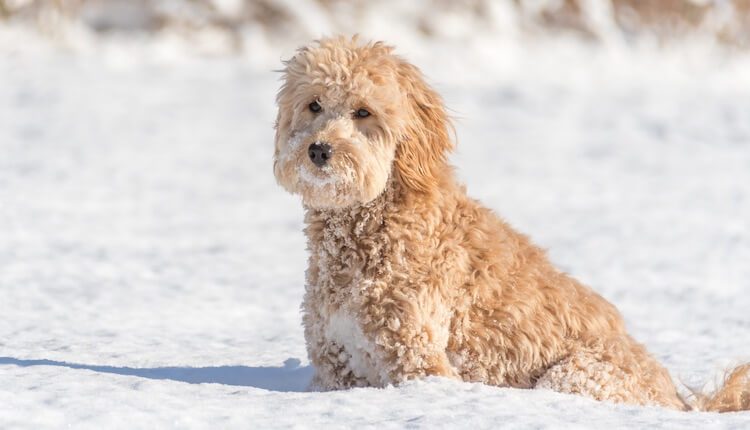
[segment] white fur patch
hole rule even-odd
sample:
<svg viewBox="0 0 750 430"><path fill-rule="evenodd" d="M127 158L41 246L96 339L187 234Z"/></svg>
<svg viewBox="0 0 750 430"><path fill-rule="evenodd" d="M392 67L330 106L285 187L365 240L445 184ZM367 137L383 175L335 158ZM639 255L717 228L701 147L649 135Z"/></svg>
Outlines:
<svg viewBox="0 0 750 430"><path fill-rule="evenodd" d="M310 136L310 132L298 132L291 137L288 141L287 147L292 151L298 148L302 142Z"/></svg>
<svg viewBox="0 0 750 430"><path fill-rule="evenodd" d="M311 172L307 166L303 165L298 167L298 175L301 180L316 187L324 187L328 185L334 185L341 181L338 177L330 175L331 168L326 169L328 173L329 171L329 176L320 177Z"/></svg>
<svg viewBox="0 0 750 430"><path fill-rule="evenodd" d="M342 310L339 310L331 315L329 319L325 334L332 341L343 347L349 357L340 357L340 360L345 363L352 372L355 377L366 379L370 384L379 385L381 381L381 375L374 363L375 351L375 344L366 338L355 316Z"/></svg>
<svg viewBox="0 0 750 430"><path fill-rule="evenodd" d="M299 147L311 134L307 132L300 132L295 134L287 140L287 143L280 151L279 159L284 163L288 162L293 156Z"/></svg>

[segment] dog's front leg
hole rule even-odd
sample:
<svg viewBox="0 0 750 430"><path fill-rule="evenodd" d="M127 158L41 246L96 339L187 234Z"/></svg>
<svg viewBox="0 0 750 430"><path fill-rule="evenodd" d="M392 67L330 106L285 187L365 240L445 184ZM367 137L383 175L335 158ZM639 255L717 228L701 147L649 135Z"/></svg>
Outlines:
<svg viewBox="0 0 750 430"><path fill-rule="evenodd" d="M366 379L356 376L352 370L348 367L347 362L346 353L344 349L335 343L330 342L325 345L321 345L315 350L310 352L310 356L315 368L315 372L308 388L311 391L326 391L351 388L356 387L362 387L370 385Z"/></svg>
<svg viewBox="0 0 750 430"><path fill-rule="evenodd" d="M367 380L355 375L348 362L350 354L346 351L343 345L326 335L326 330L330 331L330 318L322 315L321 310L325 308L317 299L319 295L315 294L317 290L311 289L314 293L306 295L303 305L303 319L308 355L314 367L315 371L309 389L313 391L326 391L370 385Z"/></svg>
<svg viewBox="0 0 750 430"><path fill-rule="evenodd" d="M365 332L373 334L382 364L380 372L384 380L384 385L389 383L396 384L407 380L431 376L439 376L458 379L459 375L448 359L446 352L448 342L449 326L448 314L439 306L430 306L415 299L414 294L391 292L391 297L364 308Z"/></svg>

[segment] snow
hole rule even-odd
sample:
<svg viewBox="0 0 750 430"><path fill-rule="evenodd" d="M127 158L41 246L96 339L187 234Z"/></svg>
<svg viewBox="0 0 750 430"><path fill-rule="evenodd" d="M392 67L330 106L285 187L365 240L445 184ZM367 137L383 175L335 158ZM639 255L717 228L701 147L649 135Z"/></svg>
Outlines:
<svg viewBox="0 0 750 430"><path fill-rule="evenodd" d="M0 344L0 428L356 428L491 428L747 428L750 413L725 414L691 413L600 403L547 391L505 389L433 378L396 387L321 393L305 392L312 372L306 357L299 312L306 261L300 202L277 186L272 174L274 103L279 64L243 57L194 58L175 53L167 42L119 43L73 52L58 49L23 32L0 29ZM750 359L750 225L750 60L740 54L731 57L706 49L598 49L563 40L528 44L428 45L396 31L389 39L426 71L457 119L458 151L452 159L470 192L546 248L556 263L600 292L621 310L632 333L665 364L674 377L693 387L718 379L727 367ZM290 54L265 47L277 59Z"/></svg>

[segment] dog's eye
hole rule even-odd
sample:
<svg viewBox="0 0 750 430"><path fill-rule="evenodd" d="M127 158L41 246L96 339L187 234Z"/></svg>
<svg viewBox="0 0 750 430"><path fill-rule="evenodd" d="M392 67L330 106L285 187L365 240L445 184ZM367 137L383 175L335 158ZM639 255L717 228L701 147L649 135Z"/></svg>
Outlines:
<svg viewBox="0 0 750 430"><path fill-rule="evenodd" d="M323 109L322 108L318 102L319 101L314 101L308 105L309 110L314 113L317 113L321 111Z"/></svg>
<svg viewBox="0 0 750 430"><path fill-rule="evenodd" d="M371 115L370 113L367 109L361 108L355 112L355 117L358 118L365 118Z"/></svg>

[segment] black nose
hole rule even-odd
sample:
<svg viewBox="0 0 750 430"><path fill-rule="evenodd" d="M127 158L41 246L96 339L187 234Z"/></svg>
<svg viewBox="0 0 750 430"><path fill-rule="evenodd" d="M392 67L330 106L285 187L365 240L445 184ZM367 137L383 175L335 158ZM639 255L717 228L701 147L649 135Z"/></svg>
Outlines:
<svg viewBox="0 0 750 430"><path fill-rule="evenodd" d="M325 165L331 156L331 147L328 143L322 142L315 142L309 146L308 150L308 154L312 162L319 167L321 167Z"/></svg>

